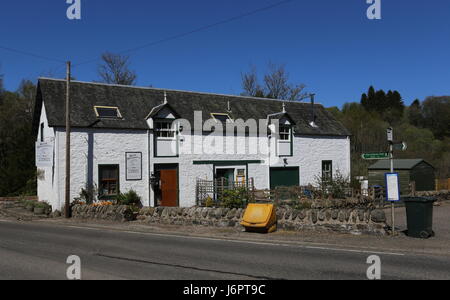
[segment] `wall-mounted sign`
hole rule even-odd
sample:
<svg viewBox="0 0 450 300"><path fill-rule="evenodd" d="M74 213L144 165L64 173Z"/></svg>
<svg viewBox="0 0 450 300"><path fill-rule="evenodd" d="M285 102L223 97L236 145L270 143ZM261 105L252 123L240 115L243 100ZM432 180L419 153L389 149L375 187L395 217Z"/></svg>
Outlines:
<svg viewBox="0 0 450 300"><path fill-rule="evenodd" d="M40 168L47 167L53 167L53 143L51 142L36 142L35 150L36 154L36 167Z"/></svg>
<svg viewBox="0 0 450 300"><path fill-rule="evenodd" d="M399 174L397 173L387 173L385 174L386 188L386 196L387 201L400 201L400 193L399 178Z"/></svg>
<svg viewBox="0 0 450 300"><path fill-rule="evenodd" d="M142 180L142 153L140 152L127 152L126 155L126 179L127 181L136 180Z"/></svg>

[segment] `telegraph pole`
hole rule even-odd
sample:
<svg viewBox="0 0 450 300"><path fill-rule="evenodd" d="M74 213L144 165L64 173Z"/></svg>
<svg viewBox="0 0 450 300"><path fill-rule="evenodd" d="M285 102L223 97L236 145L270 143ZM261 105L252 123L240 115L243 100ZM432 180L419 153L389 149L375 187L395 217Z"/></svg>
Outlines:
<svg viewBox="0 0 450 300"><path fill-rule="evenodd" d="M65 164L66 170L65 168L66 173L65 180L65 217L70 219L70 160L70 137L71 133L70 118L70 92L71 70L71 63L69 60L67 63L66 92L66 153Z"/></svg>

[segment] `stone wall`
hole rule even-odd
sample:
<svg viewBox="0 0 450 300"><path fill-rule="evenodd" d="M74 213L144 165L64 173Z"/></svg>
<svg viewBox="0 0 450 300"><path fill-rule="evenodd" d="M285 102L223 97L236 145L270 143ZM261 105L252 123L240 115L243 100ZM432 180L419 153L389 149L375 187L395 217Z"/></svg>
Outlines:
<svg viewBox="0 0 450 300"><path fill-rule="evenodd" d="M86 205L75 205L72 210L72 217L76 219L88 219L114 221L124 222L128 221L132 221L136 219L142 223L153 224L181 225L186 226L198 225L203 226L239 228L245 209L213 208L202 208L198 207L186 208L170 208L166 207L146 208L142 208L139 213L135 213L127 206L104 206L94 207ZM277 208L278 228L291 231L297 231L306 229L323 231L346 232L361 234L385 234L386 218L384 211L376 209L345 209L341 208L331 209L309 209L299 210L288 208Z"/></svg>
<svg viewBox="0 0 450 300"><path fill-rule="evenodd" d="M448 190L441 190L439 191L430 191L420 192L416 192L416 196L434 197L439 201L446 201L450 200L450 191Z"/></svg>
<svg viewBox="0 0 450 300"><path fill-rule="evenodd" d="M0 197L0 203L3 202L12 202L16 201L25 200L37 201L38 199L38 197L36 196L26 196L24 197Z"/></svg>
<svg viewBox="0 0 450 300"><path fill-rule="evenodd" d="M36 201L39 199L35 196L31 196L29 197L0 197L0 210L2 209L15 208L22 207L23 205L21 201L21 200L28 201Z"/></svg>
<svg viewBox="0 0 450 300"><path fill-rule="evenodd" d="M326 231L332 231L371 234L385 234L386 218L384 211L375 209L312 209L298 210L287 208L277 208L278 229L291 230L297 231L307 229ZM168 208L159 207L155 208L142 208L137 219L144 223L151 223L177 225L197 225L223 227L239 227L244 213L244 209L210 208L200 208L196 207L188 208Z"/></svg>
<svg viewBox="0 0 450 300"><path fill-rule="evenodd" d="M72 218L77 219L90 219L111 221L126 222L135 220L136 215L129 207L124 205L118 206L98 206L96 207L88 205L76 205L72 207Z"/></svg>

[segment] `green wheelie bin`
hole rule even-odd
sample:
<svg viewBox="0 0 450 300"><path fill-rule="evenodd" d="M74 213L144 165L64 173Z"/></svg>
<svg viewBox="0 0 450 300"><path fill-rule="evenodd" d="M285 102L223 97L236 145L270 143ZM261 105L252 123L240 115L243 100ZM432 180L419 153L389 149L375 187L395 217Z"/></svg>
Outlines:
<svg viewBox="0 0 450 300"><path fill-rule="evenodd" d="M402 199L405 203L407 218L407 235L411 237L418 238L429 238L435 235L432 229L433 217L433 205L436 199L431 197L406 197Z"/></svg>

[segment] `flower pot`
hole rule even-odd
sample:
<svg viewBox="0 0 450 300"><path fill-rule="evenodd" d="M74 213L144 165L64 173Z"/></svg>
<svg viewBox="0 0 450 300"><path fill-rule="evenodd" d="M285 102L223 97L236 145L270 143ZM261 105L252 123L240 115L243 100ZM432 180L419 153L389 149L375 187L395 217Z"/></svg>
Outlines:
<svg viewBox="0 0 450 300"><path fill-rule="evenodd" d="M44 214L45 210L45 208L41 208L38 207L34 208L34 214L40 215Z"/></svg>

